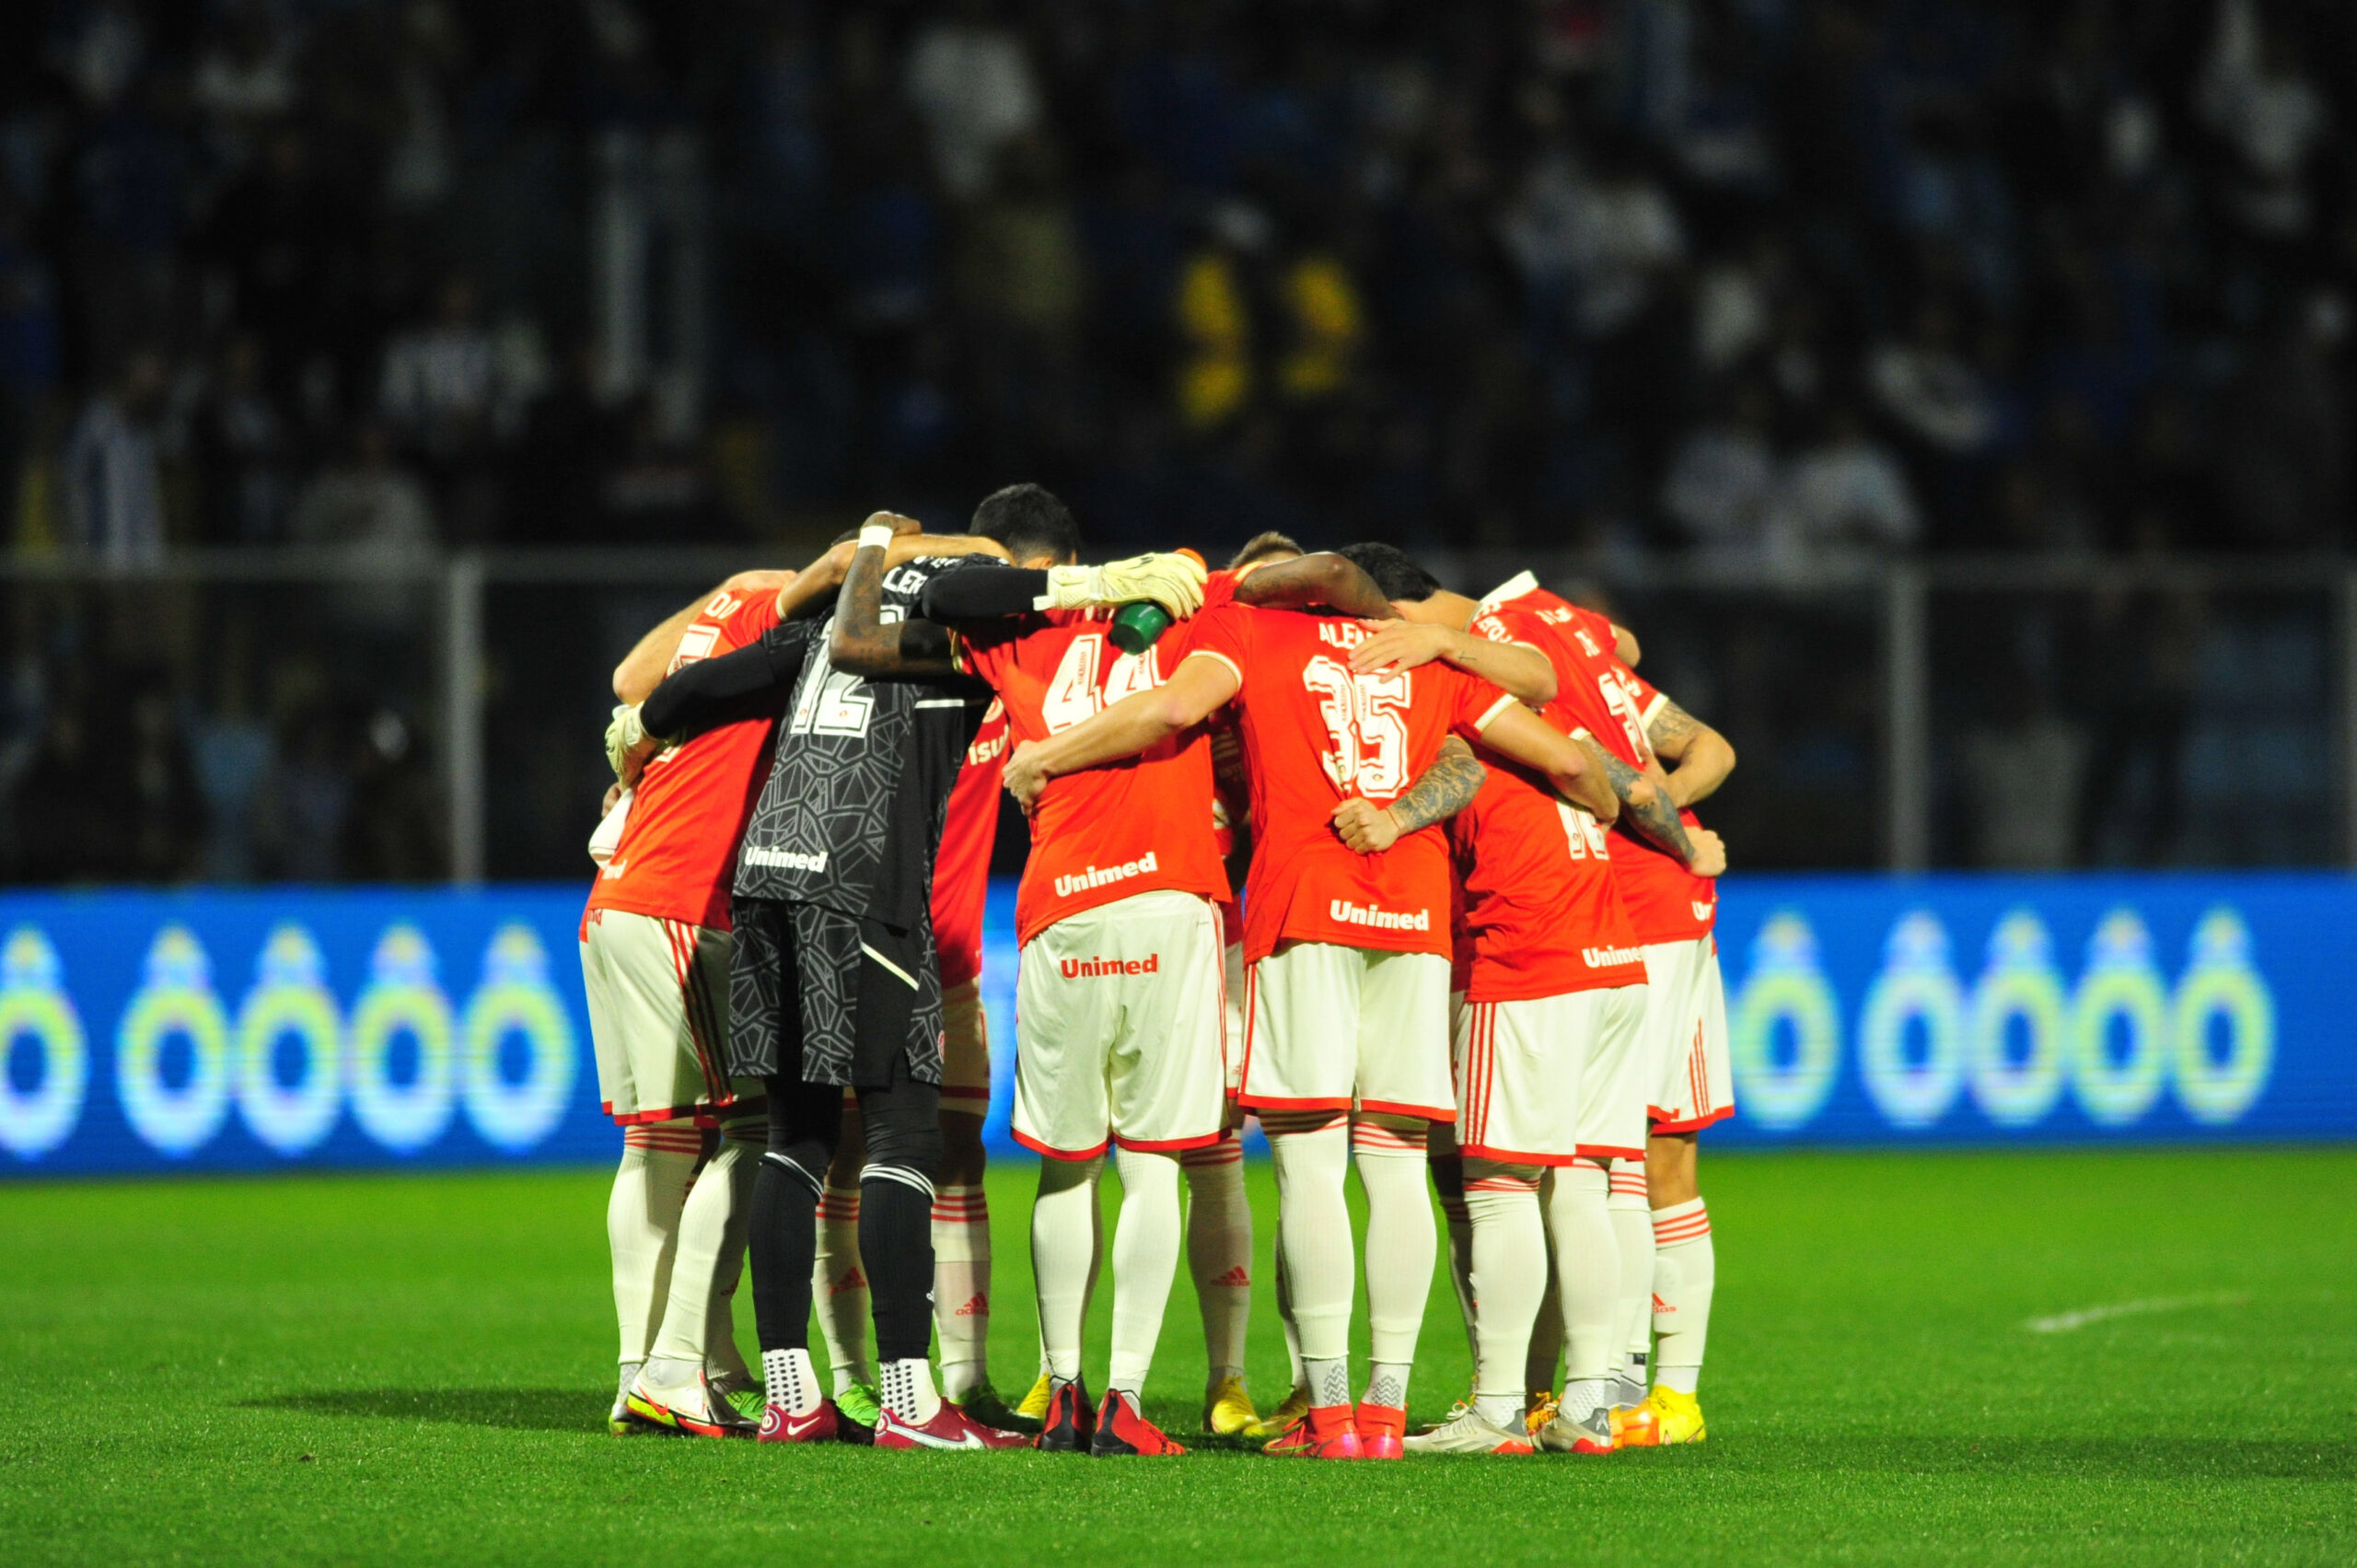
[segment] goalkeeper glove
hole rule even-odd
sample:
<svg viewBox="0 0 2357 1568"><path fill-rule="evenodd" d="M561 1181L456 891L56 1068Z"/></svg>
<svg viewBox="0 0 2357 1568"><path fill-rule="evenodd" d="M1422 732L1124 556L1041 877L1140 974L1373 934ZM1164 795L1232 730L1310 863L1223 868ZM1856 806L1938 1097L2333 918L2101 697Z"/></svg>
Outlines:
<svg viewBox="0 0 2357 1568"><path fill-rule="evenodd" d="M1092 567L1061 566L1048 568L1048 592L1038 604L1039 609L1070 609L1088 605L1152 600L1178 620L1190 615L1202 605L1206 571L1200 561L1185 553L1151 553Z"/></svg>
<svg viewBox="0 0 2357 1568"><path fill-rule="evenodd" d="M605 738L606 756L617 779L629 782L625 770L633 753L644 748L650 739L643 725L640 707L636 704L619 704L614 707Z"/></svg>

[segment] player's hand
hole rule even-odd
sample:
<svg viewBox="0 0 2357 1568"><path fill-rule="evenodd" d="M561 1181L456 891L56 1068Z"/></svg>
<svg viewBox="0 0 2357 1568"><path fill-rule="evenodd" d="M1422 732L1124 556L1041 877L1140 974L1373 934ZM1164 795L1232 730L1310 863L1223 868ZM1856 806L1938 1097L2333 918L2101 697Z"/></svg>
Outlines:
<svg viewBox="0 0 2357 1568"><path fill-rule="evenodd" d="M1332 812L1332 824L1346 845L1355 853L1368 854L1380 854L1391 847L1400 835L1398 822L1387 808L1376 807L1370 802L1355 796L1341 801Z"/></svg>
<svg viewBox="0 0 2357 1568"><path fill-rule="evenodd" d="M633 786L646 761L662 749L666 742L645 732L638 704L619 704L614 708L605 739L606 755L618 781L624 786Z"/></svg>
<svg viewBox="0 0 2357 1568"><path fill-rule="evenodd" d="M623 784L619 781L610 785L603 797L599 812L600 820L611 815L624 790Z"/></svg>
<svg viewBox="0 0 2357 1568"><path fill-rule="evenodd" d="M917 519L885 510L879 510L869 515L864 521L863 528L878 526L888 527L896 536L922 532L922 525Z"/></svg>
<svg viewBox="0 0 2357 1568"><path fill-rule="evenodd" d="M1175 619L1184 619L1202 607L1207 574L1202 562L1187 552L1145 554L1093 567L1060 566L1048 569L1050 608L1070 609L1086 605L1149 600L1160 606Z"/></svg>
<svg viewBox="0 0 2357 1568"><path fill-rule="evenodd" d="M1360 623L1373 634L1351 653L1349 664L1355 673L1413 668L1443 656L1450 646L1451 633L1446 627L1398 620L1380 621L1365 620Z"/></svg>
<svg viewBox="0 0 2357 1568"><path fill-rule="evenodd" d="M1003 777L1004 785L1028 817L1031 813L1049 778L1037 759L1039 742L1025 740L1016 746L1005 765Z"/></svg>
<svg viewBox="0 0 2357 1568"><path fill-rule="evenodd" d="M1723 840L1714 830L1690 825L1685 830L1693 852L1688 866L1693 874L1706 877L1716 877L1725 873L1727 863L1726 852Z"/></svg>

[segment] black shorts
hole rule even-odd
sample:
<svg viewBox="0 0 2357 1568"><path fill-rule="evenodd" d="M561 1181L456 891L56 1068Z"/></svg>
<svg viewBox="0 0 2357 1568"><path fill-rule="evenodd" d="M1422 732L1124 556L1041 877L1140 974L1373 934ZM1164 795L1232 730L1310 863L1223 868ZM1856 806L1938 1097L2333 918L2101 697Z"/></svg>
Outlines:
<svg viewBox="0 0 2357 1568"><path fill-rule="evenodd" d="M754 1077L798 1074L805 1082L849 1086L881 1086L893 1081L896 1060L909 1081L938 1086L942 1074L943 1017L937 961L927 931L899 931L877 922L806 903L739 898L731 905L735 939L730 988L729 1061L732 1074Z"/></svg>

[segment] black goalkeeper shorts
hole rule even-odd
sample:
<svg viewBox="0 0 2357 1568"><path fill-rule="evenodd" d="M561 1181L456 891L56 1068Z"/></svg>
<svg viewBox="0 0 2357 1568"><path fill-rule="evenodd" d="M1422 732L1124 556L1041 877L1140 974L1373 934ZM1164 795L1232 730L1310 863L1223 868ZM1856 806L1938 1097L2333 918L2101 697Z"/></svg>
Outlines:
<svg viewBox="0 0 2357 1568"><path fill-rule="evenodd" d="M859 1087L892 1083L896 1060L909 1081L938 1086L942 1068L943 1018L937 961L926 931L900 932L877 922L806 903L738 897L731 905L735 940L730 988L729 1061L732 1074L753 1077L798 1074L805 1082Z"/></svg>

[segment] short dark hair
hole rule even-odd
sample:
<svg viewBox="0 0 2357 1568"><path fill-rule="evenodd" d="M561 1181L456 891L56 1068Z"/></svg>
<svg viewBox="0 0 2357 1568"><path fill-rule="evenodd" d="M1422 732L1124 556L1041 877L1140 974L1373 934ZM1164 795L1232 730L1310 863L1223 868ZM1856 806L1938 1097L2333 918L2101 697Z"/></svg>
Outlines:
<svg viewBox="0 0 2357 1568"><path fill-rule="evenodd" d="M1300 555L1307 553L1295 540L1283 532L1272 529L1264 531L1251 538L1227 563L1227 571L1237 571L1249 564L1279 555Z"/></svg>
<svg viewBox="0 0 2357 1568"><path fill-rule="evenodd" d="M1442 590L1443 586L1435 576L1397 547L1381 542L1361 542L1341 547L1337 552L1368 574L1387 599L1419 603Z"/></svg>
<svg viewBox="0 0 2357 1568"><path fill-rule="evenodd" d="M1000 542L1016 561L1043 555L1060 563L1077 556L1081 542L1079 529L1064 502L1041 485L1027 482L1006 486L983 498L973 513L970 532Z"/></svg>

